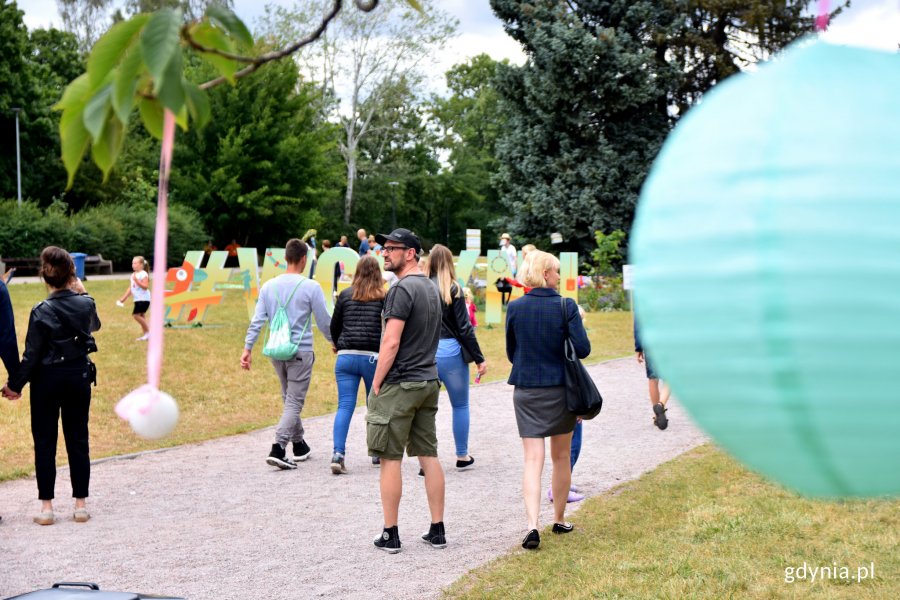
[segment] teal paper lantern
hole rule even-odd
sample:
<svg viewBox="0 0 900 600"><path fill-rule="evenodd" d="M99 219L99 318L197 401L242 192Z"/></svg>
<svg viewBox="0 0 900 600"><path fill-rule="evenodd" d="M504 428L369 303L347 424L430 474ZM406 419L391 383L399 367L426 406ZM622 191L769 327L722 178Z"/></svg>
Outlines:
<svg viewBox="0 0 900 600"><path fill-rule="evenodd" d="M664 145L642 192L631 240L636 283L636 306L643 337L657 365L697 422L725 449L752 468L805 494L830 497L897 495L900 489L900 56L803 40L756 72L736 75L718 86L684 117Z"/></svg>

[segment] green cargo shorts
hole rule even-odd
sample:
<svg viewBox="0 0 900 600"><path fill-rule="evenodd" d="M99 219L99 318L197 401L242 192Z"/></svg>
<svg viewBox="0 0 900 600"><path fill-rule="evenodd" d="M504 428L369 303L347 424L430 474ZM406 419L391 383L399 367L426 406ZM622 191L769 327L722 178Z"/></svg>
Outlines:
<svg viewBox="0 0 900 600"><path fill-rule="evenodd" d="M437 443L435 419L438 405L439 380L383 384L378 395L370 394L368 399L367 426L367 443L370 455L391 460L401 460L405 450L408 456L437 456Z"/></svg>

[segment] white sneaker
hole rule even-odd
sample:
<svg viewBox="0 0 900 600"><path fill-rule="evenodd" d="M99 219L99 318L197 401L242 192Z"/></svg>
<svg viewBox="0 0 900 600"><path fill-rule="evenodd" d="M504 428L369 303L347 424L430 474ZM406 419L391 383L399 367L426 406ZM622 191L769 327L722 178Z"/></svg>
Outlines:
<svg viewBox="0 0 900 600"><path fill-rule="evenodd" d="M147 333L138 338L136 338L136 341L148 341L151 334Z"/></svg>

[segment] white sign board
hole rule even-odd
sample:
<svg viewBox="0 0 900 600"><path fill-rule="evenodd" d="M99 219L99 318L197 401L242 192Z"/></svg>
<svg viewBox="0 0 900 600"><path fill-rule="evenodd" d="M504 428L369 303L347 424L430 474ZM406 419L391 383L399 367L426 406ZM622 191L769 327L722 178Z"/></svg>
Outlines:
<svg viewBox="0 0 900 600"><path fill-rule="evenodd" d="M466 229L466 250L471 250L481 252L481 229Z"/></svg>
<svg viewBox="0 0 900 600"><path fill-rule="evenodd" d="M623 290L633 290L633 265L623 265Z"/></svg>

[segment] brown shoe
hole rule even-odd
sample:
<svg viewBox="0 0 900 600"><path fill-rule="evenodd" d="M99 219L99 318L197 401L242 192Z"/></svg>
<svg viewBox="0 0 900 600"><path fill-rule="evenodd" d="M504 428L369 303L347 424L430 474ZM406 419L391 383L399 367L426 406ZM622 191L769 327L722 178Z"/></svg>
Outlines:
<svg viewBox="0 0 900 600"><path fill-rule="evenodd" d="M55 520L54 513L51 511L45 511L34 517L33 521L37 524L44 526L54 524Z"/></svg>

